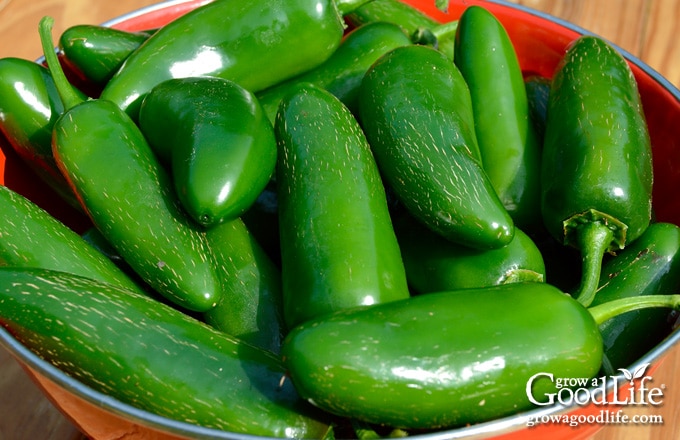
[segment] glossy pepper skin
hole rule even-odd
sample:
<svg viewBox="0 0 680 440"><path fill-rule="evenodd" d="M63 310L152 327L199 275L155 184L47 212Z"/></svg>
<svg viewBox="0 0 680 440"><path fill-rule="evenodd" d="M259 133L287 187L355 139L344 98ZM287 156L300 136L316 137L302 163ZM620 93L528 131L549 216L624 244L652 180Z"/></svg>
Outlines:
<svg viewBox="0 0 680 440"><path fill-rule="evenodd" d="M408 211L431 229L451 241L479 249L499 248L509 243L514 235L514 224L483 170L476 139L469 91L462 76L453 63L440 52L425 46L408 46L395 49L379 59L367 73L362 82L359 103L359 118L383 176Z"/></svg>
<svg viewBox="0 0 680 440"><path fill-rule="evenodd" d="M597 286L602 258L606 252L620 250L640 236L650 223L653 175L650 139L635 79L624 58L610 45L598 37L583 36L573 42L557 68L550 91L545 138L542 159L542 190L541 211L546 228L559 242L579 248L583 259L582 283L575 294L586 306L591 302Z"/></svg>
<svg viewBox="0 0 680 440"><path fill-rule="evenodd" d="M303 82L308 82L329 91L339 99L352 111L356 110L357 93L362 79L369 67L381 56L393 48L409 45L411 41L401 28L394 24L386 22L373 22L355 29L348 33L339 47L324 63L309 71L282 83L266 89L257 94L259 101L272 122L274 122L279 104L286 94Z"/></svg>
<svg viewBox="0 0 680 440"><path fill-rule="evenodd" d="M232 81L220 78L198 77L166 80L152 89L144 99L140 109L138 125L152 148L163 162L168 165L179 200L192 218L202 226L209 227L237 218L249 208L270 180L276 164L277 150L273 127L254 94Z"/></svg>
<svg viewBox="0 0 680 440"><path fill-rule="evenodd" d="M203 314L204 321L215 328L251 344L274 353L279 352L285 329L283 316L281 276L280 271L240 218L209 228L206 234L208 244L214 256L221 285L221 296L215 307Z"/></svg>
<svg viewBox="0 0 680 440"><path fill-rule="evenodd" d="M330 413L398 428L432 429L478 423L533 408L526 394L526 384L534 374L547 372L559 377L595 377L600 367L602 356L602 341L595 320L581 304L551 285L544 283L513 283L495 287L433 293L361 309L346 310L305 323L290 332L284 342L282 354L292 380L302 397ZM557 391L553 382L540 380L534 383L533 394L538 400L547 393Z"/></svg>
<svg viewBox="0 0 680 440"><path fill-rule="evenodd" d="M200 6L159 29L145 44L127 58L124 64L103 90L101 97L117 104L135 119L142 99L154 86L167 79L196 76L214 76L233 80L252 92L256 92L315 67L327 59L337 48L342 38L345 25L341 15L369 0L276 0L265 2L245 2L237 0L218 0Z"/></svg>
<svg viewBox="0 0 680 440"><path fill-rule="evenodd" d="M128 56L133 52L152 35L154 31L130 32L105 26L85 24L77 24L66 29L59 38L59 46L64 55L64 59L68 66L84 80L101 88L105 85L120 67Z"/></svg>
<svg viewBox="0 0 680 440"><path fill-rule="evenodd" d="M487 250L480 250L442 240L440 236L418 222L410 215L404 213L393 215L393 222L397 238L399 242L409 285L413 291L419 294L490 286L514 282L527 281L544 282L546 277L545 263L539 249L530 237L517 227L514 236L510 243L500 248Z"/></svg>
<svg viewBox="0 0 680 440"><path fill-rule="evenodd" d="M596 306L617 299L651 295L668 295L677 293L680 286L680 226L668 223L652 223L638 239L603 264L597 295L590 306ZM671 332L674 318L677 314L666 309L633 310L600 324L604 343L605 363L614 373L619 368L628 368Z"/></svg>
<svg viewBox="0 0 680 440"><path fill-rule="evenodd" d="M312 318L345 308L372 305L404 298L409 296L403 264L389 214L385 193L378 169L360 127L348 109L336 98L328 92L310 85L301 85L297 92L289 95L281 103L275 126L279 147L279 161L276 174L277 180L285 325L291 328Z"/></svg>
<svg viewBox="0 0 680 440"><path fill-rule="evenodd" d="M45 17L41 22L41 36L47 61L67 109L53 126L53 152L56 162L93 223L140 277L160 294L182 307L194 311L205 311L214 306L219 298L219 284L203 234L180 207L168 175L158 161L139 128L125 112L112 102L100 99L83 101L74 96L51 48L51 17Z"/></svg>
<svg viewBox="0 0 680 440"><path fill-rule="evenodd" d="M148 411L180 421L235 432L271 437L321 438L329 426L301 399L289 381L282 381L285 371L281 361L273 355L213 329L206 325L150 298L86 278L60 272L29 268L0 268L0 323L27 347L70 375L91 387L119 400Z"/></svg>
<svg viewBox="0 0 680 440"><path fill-rule="evenodd" d="M447 55L448 59L454 59L455 36L457 23L453 22L445 25L430 17L414 7L400 0L373 0L346 14L345 20L353 26L358 27L375 22L389 22L397 25L403 29L405 33L418 43L427 43L429 38L434 38L433 42L438 50Z"/></svg>
<svg viewBox="0 0 680 440"><path fill-rule="evenodd" d="M91 245L79 235L28 199L5 186L0 185L0 266L31 267L55 270L91 278L139 293L145 293L142 288L108 258Z"/></svg>
<svg viewBox="0 0 680 440"><path fill-rule="evenodd" d="M12 148L43 181L53 189L72 206L79 207L78 202L58 168L52 154L51 142L52 130L54 123L64 110L64 106L56 88L52 76L45 67L32 61L18 58L1 58L0 63L0 130L4 135ZM85 95L78 91L76 92L84 99Z"/></svg>
<svg viewBox="0 0 680 440"><path fill-rule="evenodd" d="M458 20L454 61L469 86L474 116L476 134L484 169L503 204L518 227L528 232L537 231L542 225L541 218L537 214L540 210L540 144L532 125L522 71L513 45L504 27L494 15L482 6L468 6Z"/></svg>

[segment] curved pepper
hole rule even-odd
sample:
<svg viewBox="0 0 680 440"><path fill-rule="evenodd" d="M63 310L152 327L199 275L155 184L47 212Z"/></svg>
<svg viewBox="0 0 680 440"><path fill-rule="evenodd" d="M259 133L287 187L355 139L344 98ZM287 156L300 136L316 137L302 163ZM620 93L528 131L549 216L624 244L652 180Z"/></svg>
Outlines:
<svg viewBox="0 0 680 440"><path fill-rule="evenodd" d="M71 70L80 76L84 80L101 88L105 85L120 67L128 56L133 52L152 35L154 31L130 32L100 25L79 24L67 28L61 35L59 39L59 46L64 55L64 60Z"/></svg>
<svg viewBox="0 0 680 440"><path fill-rule="evenodd" d="M596 306L618 299L649 295L667 295L677 293L680 282L680 226L668 223L652 223L638 239L604 263L596 296L590 306ZM661 309L650 309L629 312L607 321L600 325L600 330L603 336L606 364L610 374L620 368L627 368L642 356L671 332L676 313Z"/></svg>
<svg viewBox="0 0 680 440"><path fill-rule="evenodd" d="M393 216L393 222L401 250L408 281L411 288L419 294L489 286L514 282L527 281L544 282L546 275L546 270L542 255L532 239L517 227L513 239L508 245L496 249L484 250L475 249L445 240L415 220L409 215L404 213Z"/></svg>
<svg viewBox="0 0 680 440"><path fill-rule="evenodd" d="M336 50L342 39L345 25L342 19L343 14L370 0L273 0L265 2L242 2L227 0L217 0L199 7L163 26L141 47L128 57L123 65L103 90L101 97L117 104L135 119L142 99L154 86L167 79L196 76L214 76L232 80L254 93L311 69L324 61Z"/></svg>
<svg viewBox="0 0 680 440"><path fill-rule="evenodd" d="M283 381L285 370L280 360L272 354L231 337L150 298L86 278L60 272L29 268L0 268L0 322L24 345L71 376L96 390L141 409L176 420L226 431L270 437L293 438L322 438L330 428L322 415L301 399L289 381Z"/></svg>
<svg viewBox="0 0 680 440"><path fill-rule="evenodd" d="M79 207L79 203L59 170L53 157L51 143L53 125L64 110L64 106L56 88L50 72L43 66L34 62L18 58L2 58L0 62L0 129L13 149L42 180L73 207ZM77 89L76 93L83 99L87 98Z"/></svg>
<svg viewBox="0 0 680 440"><path fill-rule="evenodd" d="M384 178L408 211L434 231L453 242L480 249L498 248L510 243L514 234L513 221L499 199L480 163L469 92L462 76L453 63L441 53L429 47L416 45L397 48L380 58L367 73L362 82L359 103L359 117Z"/></svg>
<svg viewBox="0 0 680 440"><path fill-rule="evenodd" d="M406 34L395 24L384 22L373 22L355 29L348 34L338 48L324 63L313 69L289 80L266 89L257 94L259 100L265 112L273 123L281 100L298 85L304 82L308 82L329 91L339 99L352 111L356 111L357 92L362 79L366 71L380 56L397 47L413 44Z"/></svg>
<svg viewBox="0 0 680 440"><path fill-rule="evenodd" d="M360 127L348 109L330 93L311 85L301 85L297 92L289 95L281 103L275 126L279 147L279 162L277 168L277 179L285 323L290 328L314 317L345 308L370 305L409 297L403 264L389 214L385 192L378 169Z"/></svg>
<svg viewBox="0 0 680 440"><path fill-rule="evenodd" d="M55 159L93 223L141 278L160 294L182 307L194 311L204 311L214 306L219 298L219 284L203 234L184 213L175 197L169 177L156 158L140 130L125 112L110 101L100 100L81 101L74 92L60 68L51 41L52 17L45 17L41 22L41 39L48 64L67 109L54 125L53 148Z"/></svg>
<svg viewBox="0 0 680 440"><path fill-rule="evenodd" d="M541 218L537 214L540 210L540 144L532 125L522 71L513 45L504 27L492 13L480 6L470 6L465 9L458 22L454 60L469 87L472 103L477 139L485 172L516 225L527 232L537 231L542 225Z"/></svg>
<svg viewBox="0 0 680 440"><path fill-rule="evenodd" d="M574 294L586 306L591 303L596 290L603 256L606 252L620 250L640 236L650 223L653 173L650 139L635 79L625 59L610 45L598 37L584 36L574 41L561 61L554 76L550 93L542 163L542 217L549 232L562 243L574 246L581 251L583 262L581 285Z"/></svg>
<svg viewBox="0 0 680 440"><path fill-rule="evenodd" d="M144 99L140 108L138 125L149 143L161 160L169 166L178 198L192 218L204 227L208 227L237 218L251 206L270 180L276 164L277 150L273 127L253 94L234 82L219 78L200 77L167 80L154 87Z"/></svg>

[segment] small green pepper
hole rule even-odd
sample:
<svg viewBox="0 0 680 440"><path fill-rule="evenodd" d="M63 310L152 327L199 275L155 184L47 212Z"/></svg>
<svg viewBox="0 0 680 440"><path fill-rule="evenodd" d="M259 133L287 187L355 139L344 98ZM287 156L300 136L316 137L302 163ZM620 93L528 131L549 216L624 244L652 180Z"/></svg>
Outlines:
<svg viewBox="0 0 680 440"><path fill-rule="evenodd" d="M411 288L419 294L451 290L482 287L513 282L526 281L544 282L546 275L546 270L542 255L532 239L517 227L512 242L500 248L487 250L474 249L445 240L415 220L407 212L399 215L393 215L393 222L402 253L408 281Z"/></svg>
<svg viewBox="0 0 680 440"><path fill-rule="evenodd" d="M394 48L411 44L411 40L407 36L397 25L385 22L373 22L355 29L348 34L335 52L323 63L317 67L305 73L266 89L257 94L259 100L269 118L273 122L280 103L284 96L302 82L308 82L327 90L340 99L350 110L355 111L358 88L365 73L372 64L383 54Z"/></svg>
<svg viewBox="0 0 680 440"><path fill-rule="evenodd" d="M551 85L551 81L549 78L535 74L530 74L524 78L529 110L529 115L535 131L542 147L544 137L547 114L547 109Z"/></svg>
<svg viewBox="0 0 680 440"><path fill-rule="evenodd" d="M338 47L343 36L345 25L342 15L371 0L272 0L265 2L242 2L230 0L217 0L198 7L162 27L137 50L130 55L102 92L101 97L117 104L135 119L142 99L154 86L167 79L197 76L215 76L233 80L252 92L256 92L311 69L325 61Z"/></svg>
<svg viewBox="0 0 680 440"><path fill-rule="evenodd" d="M141 278L160 294L184 308L194 311L205 311L214 306L219 298L219 285L204 235L186 215L176 198L169 177L156 158L140 130L128 115L112 102L100 99L83 101L76 95L61 70L51 42L52 17L44 17L40 24L41 39L47 62L65 106L66 110L54 124L53 149L56 161L93 223Z"/></svg>
<svg viewBox="0 0 680 440"><path fill-rule="evenodd" d="M605 262L602 268L597 295L590 306L602 304L618 299L648 295L665 295L677 293L680 282L680 226L668 223L652 223L640 237L615 256ZM675 313L662 309L650 309L629 312L607 321L600 325L600 330L603 336L606 363L610 374L620 368L627 368L642 356L671 332Z"/></svg>
<svg viewBox="0 0 680 440"><path fill-rule="evenodd" d="M290 328L314 317L345 308L362 305L366 306L408 297L409 293L403 264L389 214L385 192L379 172L361 128L349 110L332 94L315 86L302 84L296 93L291 93L282 101L275 124L280 158L276 171L277 183L285 323Z"/></svg>
<svg viewBox="0 0 680 440"><path fill-rule="evenodd" d="M492 13L482 6L468 6L459 19L454 60L469 87L472 103L476 134L484 170L514 222L519 228L531 233L542 227L540 213L540 144L532 125L522 71L512 41L502 24Z"/></svg>
<svg viewBox="0 0 680 440"><path fill-rule="evenodd" d="M419 295L404 300L341 311L304 323L291 331L283 342L282 355L292 380L301 396L326 411L340 416L401 429L433 429L462 426L483 422L535 408L526 390L530 383L531 397L537 402L549 402L548 394L559 392L558 384L544 376L551 373L554 378L593 378L599 372L603 355L602 339L598 326L606 320L635 309L654 307L680 308L680 295L656 295L617 300L588 309L573 298L547 283L528 282Z"/></svg>
<svg viewBox="0 0 680 440"><path fill-rule="evenodd" d="M221 296L215 307L204 313L203 318L205 322L215 328L251 344L275 353L279 352L285 329L283 322L283 312L281 286L281 273L249 231L241 219L237 218L209 229L206 233L207 240L219 271L221 286Z"/></svg>
<svg viewBox="0 0 680 440"><path fill-rule="evenodd" d="M64 60L71 70L79 75L81 79L99 87L103 87L120 67L128 56L133 52L152 35L154 31L130 32L100 25L79 24L67 28L61 35L59 39L59 46L64 55Z"/></svg>
<svg viewBox="0 0 680 440"><path fill-rule="evenodd" d="M583 261L581 284L574 294L585 306L590 304L597 288L602 261L604 254L622 249L640 236L650 223L653 173L650 139L635 78L625 59L616 49L600 38L592 36L582 36L572 43L557 68L550 93L542 161L542 193L541 210L545 226L557 240L580 250Z"/></svg>
<svg viewBox="0 0 680 440"><path fill-rule="evenodd" d="M2 58L0 62L0 130L4 135L12 148L43 181L73 207L79 207L79 204L57 166L52 153L51 141L53 125L64 110L64 106L56 88L50 72L43 66L32 61L16 58ZM77 94L84 99L85 95L77 89Z"/></svg>
<svg viewBox="0 0 680 440"><path fill-rule="evenodd" d="M453 242L480 249L498 248L510 243L514 234L514 224L483 169L477 144L469 92L465 81L453 62L441 53L427 46L414 45L397 48L380 58L367 73L362 82L359 103L359 118L384 178L408 211L434 231Z"/></svg>
<svg viewBox="0 0 680 440"><path fill-rule="evenodd" d="M96 390L141 409L179 421L232 432L270 437L303 438L322 438L330 428L322 415L301 399L290 382L283 379L286 373L281 361L276 356L218 331L150 298L104 283L66 273L32 268L0 268L0 324L11 332L18 341L71 376Z"/></svg>
<svg viewBox="0 0 680 440"><path fill-rule="evenodd" d="M144 98L140 108L138 124L150 145L159 157L170 169L177 196L191 217L202 226L208 227L237 218L249 208L270 180L275 168L277 151L273 127L255 96L235 82L221 78L199 77L166 80L155 87Z"/></svg>
<svg viewBox="0 0 680 440"><path fill-rule="evenodd" d="M358 27L375 22L389 22L397 25L418 44L428 43L429 38L435 38L433 42L436 48L446 55L450 59L454 59L454 45L457 22L451 22L443 25L409 4L399 0L373 0L348 13L345 18L353 26Z"/></svg>

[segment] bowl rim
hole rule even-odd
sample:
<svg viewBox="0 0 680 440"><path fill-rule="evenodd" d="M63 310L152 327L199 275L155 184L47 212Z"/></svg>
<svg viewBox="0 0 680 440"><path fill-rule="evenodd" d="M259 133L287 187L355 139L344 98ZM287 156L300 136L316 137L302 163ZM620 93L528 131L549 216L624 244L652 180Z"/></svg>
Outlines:
<svg viewBox="0 0 680 440"><path fill-rule="evenodd" d="M93 389L65 373L27 348L11 335L9 331L0 326L0 345L4 346L20 363L64 389L90 403L136 424L176 435L198 439L263 440L267 437L218 430L175 420L140 409ZM467 440L488 439L490 435L499 436L528 428L527 423L545 416L560 415L582 408L576 404L568 405L558 403L549 407L533 409L469 426L447 429L431 433L411 436L408 438L426 440L463 439ZM573 23L527 6L502 0L479 0L480 3L487 3L519 11L545 20L581 35L601 36ZM676 101L680 102L680 90L653 68L628 51L609 41L627 60L671 94ZM200 0L165 0L118 16L102 23L102 26L113 27L144 15L188 3L200 3ZM676 346L680 343L680 328L676 328L663 340L630 367L632 371L642 365L658 363ZM607 393L612 393L614 386L611 382L606 389ZM536 427L542 426L537 422Z"/></svg>

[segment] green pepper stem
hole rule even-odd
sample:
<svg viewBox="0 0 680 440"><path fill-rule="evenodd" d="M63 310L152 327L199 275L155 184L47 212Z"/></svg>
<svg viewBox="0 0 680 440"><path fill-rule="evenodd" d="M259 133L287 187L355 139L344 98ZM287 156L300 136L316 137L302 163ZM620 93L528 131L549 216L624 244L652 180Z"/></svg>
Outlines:
<svg viewBox="0 0 680 440"><path fill-rule="evenodd" d="M44 16L39 23L39 31L43 51L50 73L53 78L56 87L60 97L63 102L65 109L69 109L83 102L84 102L70 83L65 74L58 59L52 37L52 30L54 22L53 18L49 16Z"/></svg>
<svg viewBox="0 0 680 440"><path fill-rule="evenodd" d="M596 294L599 283L601 271L602 259L609 248L614 237L614 232L604 223L597 221L583 223L578 228L576 235L577 247L580 249L582 258L582 273L580 286L573 296L585 307L590 306Z"/></svg>
<svg viewBox="0 0 680 440"><path fill-rule="evenodd" d="M458 20L447 22L437 26L432 27L431 31L438 40L450 39L454 38L458 28Z"/></svg>
<svg viewBox="0 0 680 440"><path fill-rule="evenodd" d="M374 0L335 0L336 7L341 15L343 16L352 12L364 5L373 1Z"/></svg>
<svg viewBox="0 0 680 440"><path fill-rule="evenodd" d="M647 308L665 308L680 309L680 294L672 295L651 295L630 297L614 300L588 308L589 312L599 326L606 321L624 313Z"/></svg>

